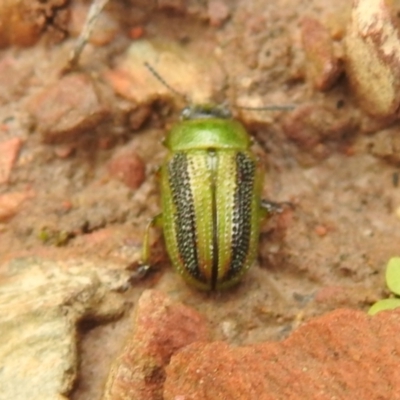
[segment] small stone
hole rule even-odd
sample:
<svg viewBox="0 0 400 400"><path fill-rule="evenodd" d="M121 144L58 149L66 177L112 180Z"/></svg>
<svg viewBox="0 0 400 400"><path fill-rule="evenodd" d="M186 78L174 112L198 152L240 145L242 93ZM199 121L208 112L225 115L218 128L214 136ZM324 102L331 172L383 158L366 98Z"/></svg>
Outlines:
<svg viewBox="0 0 400 400"><path fill-rule="evenodd" d="M400 37L397 27L397 21L393 20L387 1L383 0L354 0L353 5L352 16L345 40L345 53L346 69L350 82L362 108L369 114L375 117L390 120L397 116L400 102L400 71L399 67L400 61Z"/></svg>
<svg viewBox="0 0 400 400"><path fill-rule="evenodd" d="M133 324L133 333L129 336L128 341L121 355L112 366L107 383L103 400L119 400L126 399L145 400L162 398L162 393L165 376L165 368L168 364L172 354L191 343L207 340L208 332L205 319L194 310L180 303L175 302L159 291L153 290L147 290L141 296L138 303Z"/></svg>
<svg viewBox="0 0 400 400"><path fill-rule="evenodd" d="M34 192L30 190L18 192L11 192L0 195L0 222L8 220L15 216L18 212L23 203L28 199L34 197Z"/></svg>
<svg viewBox="0 0 400 400"><path fill-rule="evenodd" d="M62 158L62 159L67 158L73 154L75 150L75 146L66 144L65 145L61 144L62 145L58 145L54 148L54 152L57 157Z"/></svg>
<svg viewBox="0 0 400 400"><path fill-rule="evenodd" d="M230 11L228 5L224 2L220 0L210 0L208 3L208 13L209 21L211 26L218 27L222 25L228 18L230 14Z"/></svg>
<svg viewBox="0 0 400 400"><path fill-rule="evenodd" d="M314 229L316 234L321 237L326 236L326 235L328 232L328 228L324 225L317 225Z"/></svg>
<svg viewBox="0 0 400 400"><path fill-rule="evenodd" d="M75 139L78 135L93 129L100 123L106 119L109 114L109 110L102 104L89 77L83 74L71 74L63 77L56 83L52 84L30 99L28 105L28 111L36 118L37 129L42 135L44 142L67 142Z"/></svg>
<svg viewBox="0 0 400 400"><path fill-rule="evenodd" d="M9 180L12 169L17 158L23 141L19 138L14 138L7 141L0 143L0 184L7 183Z"/></svg>
<svg viewBox="0 0 400 400"><path fill-rule="evenodd" d="M140 38L144 35L144 28L141 26L135 26L137 27L132 27L129 31L129 36L132 40L136 40Z"/></svg>
<svg viewBox="0 0 400 400"><path fill-rule="evenodd" d="M330 89L337 80L341 72L338 59L335 55L332 39L327 29L322 25L320 21L310 17L305 17L302 22L302 41L304 50L306 54L307 62L306 66L309 78L317 90L324 91Z"/></svg>
<svg viewBox="0 0 400 400"><path fill-rule="evenodd" d="M126 151L116 156L110 161L108 165L108 169L110 176L119 180L123 182L127 186L132 189L137 189L143 182L145 178L145 165L142 159L135 151L131 150L132 151Z"/></svg>

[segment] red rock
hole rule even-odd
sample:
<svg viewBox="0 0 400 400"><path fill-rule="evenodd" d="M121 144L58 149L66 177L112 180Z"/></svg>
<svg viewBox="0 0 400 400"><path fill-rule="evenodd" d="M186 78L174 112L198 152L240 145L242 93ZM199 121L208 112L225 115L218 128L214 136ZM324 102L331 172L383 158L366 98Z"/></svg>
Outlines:
<svg viewBox="0 0 400 400"><path fill-rule="evenodd" d="M185 399L208 400L228 399L232 400L247 399L267 400L286 399L295 400L316 399L320 400L343 399L393 400L400 399L400 377L397 370L400 362L400 340L398 334L400 323L400 311L384 312L371 317L361 311L337 310L322 317L312 320L302 326L287 339L280 343L266 343L243 347L231 347L223 342L205 343L196 343L188 346L173 356L166 370L167 376L164 387L164 400L175 400L182 395Z"/></svg>
<svg viewBox="0 0 400 400"><path fill-rule="evenodd" d="M116 156L109 162L108 166L108 170L111 177L115 178L123 182L124 184L132 189L137 189L143 182L145 178L145 166L144 162L141 158L135 151L131 150L131 151L122 153Z"/></svg>
<svg viewBox="0 0 400 400"><path fill-rule="evenodd" d="M28 199L33 197L34 193L28 190L21 192L13 192L7 193L0 195L0 221L5 221L11 218L18 213L19 209L24 202Z"/></svg>
<svg viewBox="0 0 400 400"><path fill-rule="evenodd" d="M121 96L130 99L134 98L132 86L131 77L128 71L117 69L115 70L109 70L104 72L104 76L116 93Z"/></svg>
<svg viewBox="0 0 400 400"><path fill-rule="evenodd" d="M111 369L103 400L120 400L124 399L147 400L162 398L162 387L165 376L164 368L168 363L172 354L181 348L193 342L206 340L208 335L206 323L203 317L194 310L179 303L173 301L161 292L153 290L147 290L142 294L137 306L134 322L134 331L121 355Z"/></svg>
<svg viewBox="0 0 400 400"><path fill-rule="evenodd" d="M31 98L28 105L28 111L35 117L38 129L46 142L63 142L75 139L77 135L90 130L94 128L108 116L109 112L107 108L102 104L89 77L83 74L72 74L65 76L55 83L47 87L38 94Z"/></svg>
<svg viewBox="0 0 400 400"><path fill-rule="evenodd" d="M326 235L328 232L328 228L324 225L317 225L314 229L316 234L321 237L326 236Z"/></svg>
<svg viewBox="0 0 400 400"><path fill-rule="evenodd" d="M0 143L0 184L8 182L14 164L17 158L23 141L19 138L14 138L7 141Z"/></svg>
<svg viewBox="0 0 400 400"><path fill-rule="evenodd" d="M129 36L132 40L136 40L140 38L144 35L144 28L140 26L135 26L137 27L132 27L129 31Z"/></svg>
<svg viewBox="0 0 400 400"><path fill-rule="evenodd" d="M309 77L315 88L322 91L330 89L336 81L341 72L338 58L335 56L334 51L332 38L326 28L317 20L310 17L305 17L302 22L302 41L307 60L306 68L307 67Z"/></svg>

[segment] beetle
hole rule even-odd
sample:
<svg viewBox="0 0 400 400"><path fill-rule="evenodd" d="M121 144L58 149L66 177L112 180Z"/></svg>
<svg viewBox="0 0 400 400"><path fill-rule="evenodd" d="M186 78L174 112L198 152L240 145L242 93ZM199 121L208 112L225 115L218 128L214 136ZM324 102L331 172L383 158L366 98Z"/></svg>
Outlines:
<svg viewBox="0 0 400 400"><path fill-rule="evenodd" d="M240 122L232 118L230 113L223 108L207 105L199 105L185 108L181 114L181 120L169 131L163 143L169 152L160 170L162 213L151 220L147 226L143 245L142 266L148 269L150 252L149 239L150 228L156 225L162 227L167 251L173 266L186 282L202 290L218 290L230 287L238 282L255 261L258 245L260 226L263 219L280 207L275 203L261 200L263 169L251 149L252 139Z"/></svg>

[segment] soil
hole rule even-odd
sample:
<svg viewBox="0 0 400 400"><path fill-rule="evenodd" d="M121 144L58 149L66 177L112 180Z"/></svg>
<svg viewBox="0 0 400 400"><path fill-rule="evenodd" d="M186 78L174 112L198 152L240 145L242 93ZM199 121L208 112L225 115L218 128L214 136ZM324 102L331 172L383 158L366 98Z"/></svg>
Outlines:
<svg viewBox="0 0 400 400"><path fill-rule="evenodd" d="M43 34L39 42L28 48L7 47L0 51L0 143L19 138L22 144L9 176L0 185L0 207L4 208L0 225L0 265L8 260L28 255L58 259L77 258L110 260L122 269L131 268L134 274L140 254L143 233L148 219L160 211L159 192L155 171L167 153L160 141L180 114L173 95L136 104L116 94L104 74L118 65L128 47L138 36L149 41L162 39L200 57L212 57L224 76L213 88L214 100L243 105L246 100L257 99L257 104L295 104L295 109L287 111L254 111L234 109L235 117L242 120L257 143L254 148L265 166L264 197L277 202L287 202L282 211L263 224L258 261L237 287L221 293L204 293L186 285L172 269L164 250L161 235L154 234L152 249L154 268L145 278L133 280L131 288L125 293L127 308L123 318L110 324L81 324L81 369L79 381L71 400L98 399L111 361L124 343L134 304L145 288L157 288L204 314L212 327L213 339L221 339L233 344L244 344L283 339L304 321L340 307L367 310L372 303L385 295L384 267L389 258L399 254L400 220L399 162L393 149L384 145L388 139L384 129L390 126L391 134L398 134L398 123L373 120L359 108L343 71L327 92L315 89L307 72L307 63L301 43L301 22L304 16L318 19L331 34L333 46L340 50L351 6L344 0L328 3L324 0L234 1L210 1L208 7L201 1L162 1L153 6L144 1L111 2L81 58L79 74L89 77L99 103L89 98L90 107L82 108L74 120L82 119L85 123L60 124L58 117L44 130L41 107L57 85L75 40L76 26L68 26L68 38L53 45L60 38L51 29ZM132 151L137 158L126 174L144 174L143 179L116 179L110 163L126 151ZM74 17L79 14L81 5L74 2L66 6ZM77 109L70 96L66 95L70 109Z"/></svg>

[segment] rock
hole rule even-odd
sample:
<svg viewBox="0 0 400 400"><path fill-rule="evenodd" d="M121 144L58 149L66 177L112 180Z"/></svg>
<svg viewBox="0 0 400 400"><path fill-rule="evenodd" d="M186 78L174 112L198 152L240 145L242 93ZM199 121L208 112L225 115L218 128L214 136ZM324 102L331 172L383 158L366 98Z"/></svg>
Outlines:
<svg viewBox="0 0 400 400"><path fill-rule="evenodd" d="M162 398L162 389L165 376L164 368L169 362L171 355L183 347L194 342L207 340L207 328L204 318L194 310L181 304L173 301L161 292L153 290L147 290L142 294L136 309L133 334L129 339L121 355L111 369L103 400L120 400L124 399L147 400Z"/></svg>
<svg viewBox="0 0 400 400"><path fill-rule="evenodd" d="M26 190L24 191L16 191L3 194L0 195L0 222L6 221L8 220L17 214L20 208L25 201L35 196L34 192L31 190Z"/></svg>
<svg viewBox="0 0 400 400"><path fill-rule="evenodd" d="M0 3L0 47L10 46L31 46L38 40L43 32L51 30L52 25L57 32L56 39L62 39L66 30L66 23L68 20L68 11L66 7L67 0L51 0L44 2L37 0L5 0Z"/></svg>
<svg viewBox="0 0 400 400"><path fill-rule="evenodd" d="M398 66L400 62L400 38L396 23L385 0L355 0L353 4L352 17L345 40L345 55L346 69L350 82L362 108L372 116L384 119L392 119L397 115L400 102L400 70Z"/></svg>
<svg viewBox="0 0 400 400"><path fill-rule="evenodd" d="M7 183L9 180L12 169L17 158L23 141L19 138L14 138L0 143L0 184Z"/></svg>
<svg viewBox="0 0 400 400"><path fill-rule="evenodd" d="M224 342L204 343L195 343L186 347L173 356L166 370L167 375L164 387L164 400L175 400L179 398L200 400L231 399L250 399L265 400L288 399L294 400L315 399L398 399L400 391L400 380L397 370L400 360L400 340L397 333L400 322L400 311L383 312L371 318L361 311L337 310L324 316L310 321L302 326L287 339L280 343L266 343L243 347L231 347Z"/></svg>
<svg viewBox="0 0 400 400"><path fill-rule="evenodd" d="M125 288L128 277L124 272L111 271L101 266L82 261L57 262L39 259L24 258L14 260L1 266L0 305L0 330L2 339L0 343L0 399L27 400L62 400L70 392L76 377L78 364L77 351L77 323L85 318L104 320L118 316L123 312L124 302L114 290Z"/></svg>
<svg viewBox="0 0 400 400"><path fill-rule="evenodd" d="M138 188L143 182L145 178L145 166L144 162L137 152L131 149L130 151L123 151L113 157L113 158L108 164L108 169L110 176L119 180L123 182L125 185L134 190Z"/></svg>
<svg viewBox="0 0 400 400"><path fill-rule="evenodd" d="M37 125L37 129L42 135L44 142L67 142L75 139L78 135L89 131L94 128L108 117L109 111L106 106L102 104L97 94L95 87L89 77L83 74L71 74L63 77L57 82L50 85L29 100L28 107L28 111L34 116Z"/></svg>
<svg viewBox="0 0 400 400"><path fill-rule="evenodd" d="M195 55L171 42L152 42L145 40L135 40L114 70L106 71L105 77L113 88L116 93L137 104L146 105L158 99L175 99L186 105L188 99L193 103L203 103L209 101L213 95L213 89L221 85L223 80L222 69L210 58L200 59ZM158 74L172 89L161 83L145 65L145 63L150 64Z"/></svg>
<svg viewBox="0 0 400 400"><path fill-rule="evenodd" d="M327 29L316 19L309 17L305 17L302 22L302 41L304 50L306 54L307 62L306 66L309 78L317 90L324 91L330 89L337 80L341 72L339 61L334 52L333 41Z"/></svg>

